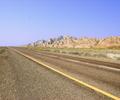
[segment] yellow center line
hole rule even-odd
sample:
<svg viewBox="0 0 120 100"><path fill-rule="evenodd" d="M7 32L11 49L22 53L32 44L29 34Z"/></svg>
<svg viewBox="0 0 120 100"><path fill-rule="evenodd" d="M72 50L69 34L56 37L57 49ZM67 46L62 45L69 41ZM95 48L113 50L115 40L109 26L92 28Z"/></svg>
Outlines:
<svg viewBox="0 0 120 100"><path fill-rule="evenodd" d="M17 50L12 48L13 50L17 52L17 53L22 55L27 58L39 64L45 66L43 67L47 67L47 68L52 70L53 71L62 75L78 83L80 84L78 85L82 85L87 87L93 90L95 90L95 91L100 93L106 96L115 100L120 100L120 98L111 94L96 87L88 84L73 77L67 74L62 72L47 65L40 61L39 61L36 59L32 57Z"/></svg>

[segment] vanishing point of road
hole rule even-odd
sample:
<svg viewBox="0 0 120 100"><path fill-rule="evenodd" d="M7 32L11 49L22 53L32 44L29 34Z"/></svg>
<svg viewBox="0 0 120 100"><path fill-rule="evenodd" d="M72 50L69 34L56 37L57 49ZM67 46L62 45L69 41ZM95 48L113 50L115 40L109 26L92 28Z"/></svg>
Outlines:
<svg viewBox="0 0 120 100"><path fill-rule="evenodd" d="M120 94L120 68L119 63L108 63L104 62L87 61L84 58L84 62L81 58L78 57L59 54L52 53L48 52L42 52L44 51L38 52L33 50L29 50L24 48L13 48L1 47L0 50L0 100L115 100L113 99L119 100Z"/></svg>

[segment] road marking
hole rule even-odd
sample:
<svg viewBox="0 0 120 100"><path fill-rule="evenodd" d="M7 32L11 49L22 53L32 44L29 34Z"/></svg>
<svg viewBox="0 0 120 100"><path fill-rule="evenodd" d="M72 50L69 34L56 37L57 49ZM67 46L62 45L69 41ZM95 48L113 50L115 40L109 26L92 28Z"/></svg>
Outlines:
<svg viewBox="0 0 120 100"><path fill-rule="evenodd" d="M116 71L120 71L120 69L111 67L109 67L102 65L98 65L100 66L95 66L103 69L106 69ZM74 62L79 62L84 64L85 63L85 64L94 66L98 64L92 64L90 63L78 61L67 58L65 58L66 60ZM64 59L63 57L62 59Z"/></svg>
<svg viewBox="0 0 120 100"><path fill-rule="evenodd" d="M90 65L100 68L109 70L116 71L120 72L120 69L111 67L109 67L102 65L94 66L98 64L94 64L80 61L76 60L71 60L73 59L58 57L61 59L66 60L71 62L80 63L88 65ZM59 56L47 55L49 57L54 57L54 58ZM44 55L45 57L45 54L41 54ZM42 53L37 53L40 54Z"/></svg>
<svg viewBox="0 0 120 100"><path fill-rule="evenodd" d="M27 58L41 65L42 65L47 68L52 70L53 71L62 75L78 83L80 84L78 85L82 85L87 87L91 89L104 95L115 100L120 100L120 98L109 93L98 88L88 84L73 77L60 71L49 66L40 61L39 61L36 59L30 56L19 51L15 49L11 48L12 49L18 53L18 54L22 55Z"/></svg>

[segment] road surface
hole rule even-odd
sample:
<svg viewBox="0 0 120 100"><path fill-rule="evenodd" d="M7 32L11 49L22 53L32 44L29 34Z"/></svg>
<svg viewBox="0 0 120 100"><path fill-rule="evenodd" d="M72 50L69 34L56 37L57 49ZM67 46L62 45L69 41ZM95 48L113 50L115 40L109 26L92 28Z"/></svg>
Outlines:
<svg viewBox="0 0 120 100"><path fill-rule="evenodd" d="M67 78L48 69L36 63L17 53L15 51L10 48L1 48L0 51L0 100L112 100L111 98L104 95L93 90L82 85L77 84L77 83ZM49 54L42 53L38 52L33 52L33 51L21 48L16 49L35 58L44 62L44 63L48 64L54 68L72 75L77 78L88 83L105 90L110 93L119 97L120 93L120 78L119 80L120 73L118 69L118 71L114 70L109 70L100 68L96 68L95 66L99 66L98 65L94 65L94 67L90 66L84 65L85 64L80 64L80 62L76 62L68 61L59 57L50 57Z"/></svg>

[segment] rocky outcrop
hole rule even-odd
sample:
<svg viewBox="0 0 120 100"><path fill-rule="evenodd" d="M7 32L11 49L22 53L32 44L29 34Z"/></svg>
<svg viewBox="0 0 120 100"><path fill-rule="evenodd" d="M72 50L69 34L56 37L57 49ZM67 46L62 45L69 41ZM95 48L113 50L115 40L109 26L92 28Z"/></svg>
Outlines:
<svg viewBox="0 0 120 100"><path fill-rule="evenodd" d="M37 47L47 47L62 48L101 48L116 47L120 47L120 36L113 37L109 37L102 39L91 38L85 37L81 38L77 38L69 36L61 36L57 38L52 38L47 41L43 40L40 40L33 43L28 44L28 46Z"/></svg>
<svg viewBox="0 0 120 100"><path fill-rule="evenodd" d="M98 40L94 38L90 38L84 37L85 38L81 38L77 40L75 48L92 48L96 46L98 42Z"/></svg>
<svg viewBox="0 0 120 100"><path fill-rule="evenodd" d="M103 48L108 47L106 48L113 47L120 47L120 36L115 36L117 37L108 37L100 40L98 44L97 43L97 47Z"/></svg>

